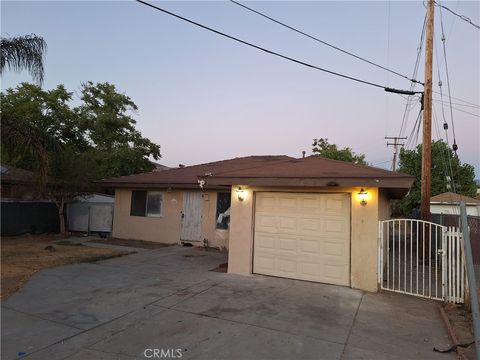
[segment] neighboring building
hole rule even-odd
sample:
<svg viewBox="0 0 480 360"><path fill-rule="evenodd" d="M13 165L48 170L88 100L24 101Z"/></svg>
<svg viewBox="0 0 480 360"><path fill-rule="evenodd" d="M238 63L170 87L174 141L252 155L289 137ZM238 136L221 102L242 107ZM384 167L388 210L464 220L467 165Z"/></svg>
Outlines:
<svg viewBox="0 0 480 360"><path fill-rule="evenodd" d="M34 234L52 232L58 232L59 226L58 210L55 204L47 199L40 198L36 189L36 177L33 172L17 168L7 165L0 165L1 175L1 236L20 235L26 233L32 233Z"/></svg>
<svg viewBox="0 0 480 360"><path fill-rule="evenodd" d="M6 165L0 165L1 179L1 193L2 201L25 200L32 200L36 198L35 183L35 175L33 172Z"/></svg>
<svg viewBox="0 0 480 360"><path fill-rule="evenodd" d="M476 197L479 198L480 198L480 179L477 179L476 182L477 188Z"/></svg>
<svg viewBox="0 0 480 360"><path fill-rule="evenodd" d="M371 167L317 157L296 159L285 156L252 156L187 167L102 180L101 185L115 188L115 213L113 231L115 237L172 243L189 242L193 244L229 248L228 272L242 274L254 273L343 285L371 291L377 291L377 255L378 221L389 218L389 199L404 197L414 180L412 176Z"/></svg>
<svg viewBox="0 0 480 360"><path fill-rule="evenodd" d="M71 232L98 233L111 233L112 231L114 208L114 196L104 194L95 193L87 195L79 196L66 206L67 224L67 229Z"/></svg>
<svg viewBox="0 0 480 360"><path fill-rule="evenodd" d="M473 198L457 194L450 192L446 192L432 197L431 196L430 203L431 214L448 214L459 215L459 202L465 202L467 211L467 215L474 216L480 216L480 199Z"/></svg>

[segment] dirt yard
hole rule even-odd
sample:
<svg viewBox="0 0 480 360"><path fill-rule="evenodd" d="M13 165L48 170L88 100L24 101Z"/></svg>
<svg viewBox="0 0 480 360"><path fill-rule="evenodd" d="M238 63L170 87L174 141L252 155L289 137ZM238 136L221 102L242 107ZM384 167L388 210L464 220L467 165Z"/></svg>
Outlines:
<svg viewBox="0 0 480 360"><path fill-rule="evenodd" d="M472 315L465 305L462 305L446 303L443 306L453 332L456 338L453 340L462 345L460 345L457 351L460 359L475 359L475 348L473 344L474 340L473 329Z"/></svg>
<svg viewBox="0 0 480 360"><path fill-rule="evenodd" d="M3 300L15 292L35 273L43 269L63 265L81 262L92 262L120 256L128 254L129 253L111 249L96 248L79 245L53 244L52 241L64 239L66 237L57 234L53 235L27 235L11 237L2 237L1 242L1 291L0 298Z"/></svg>
<svg viewBox="0 0 480 360"><path fill-rule="evenodd" d="M110 238L106 239L98 239L90 240L89 242L104 244L121 246L132 247L147 249L155 249L162 248L168 246L172 245L160 243L148 241L129 239Z"/></svg>

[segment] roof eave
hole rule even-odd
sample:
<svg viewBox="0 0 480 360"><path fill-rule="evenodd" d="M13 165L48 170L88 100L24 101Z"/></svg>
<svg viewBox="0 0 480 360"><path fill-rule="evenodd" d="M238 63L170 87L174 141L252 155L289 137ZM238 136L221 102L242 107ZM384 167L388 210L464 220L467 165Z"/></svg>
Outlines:
<svg viewBox="0 0 480 360"><path fill-rule="evenodd" d="M458 200L460 201L451 201L447 202L441 201L430 201L430 204L433 205L450 205L450 206L454 205L458 206L462 201ZM478 203L465 202L465 205L468 206L480 206L480 202Z"/></svg>
<svg viewBox="0 0 480 360"><path fill-rule="evenodd" d="M122 188L129 189L173 189L177 190L186 189L190 190L194 189L196 190L200 190L200 187L198 183L133 183L111 182L98 182L97 184L103 188L107 188L122 189ZM214 190L218 189L219 190L229 189L230 186L215 185L217 186L209 186L209 189Z"/></svg>
<svg viewBox="0 0 480 360"><path fill-rule="evenodd" d="M414 181L414 177L380 178L273 178L252 178L240 177L224 178L212 177L207 179L208 186L223 185L240 185L263 186L281 186L304 187L368 187L409 189L412 185Z"/></svg>

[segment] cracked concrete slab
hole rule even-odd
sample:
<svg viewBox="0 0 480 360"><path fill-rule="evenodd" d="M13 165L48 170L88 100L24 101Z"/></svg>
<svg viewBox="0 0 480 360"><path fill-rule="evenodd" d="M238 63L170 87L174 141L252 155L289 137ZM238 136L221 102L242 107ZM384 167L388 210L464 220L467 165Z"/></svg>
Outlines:
<svg viewBox="0 0 480 360"><path fill-rule="evenodd" d="M442 347L441 344L448 344L450 340L439 316L437 305L431 301L420 299L415 299L405 295L393 294L366 294L355 320L349 340L349 345L368 350L373 350L390 354L400 354L404 357L409 358L434 359L442 355L432 351L434 346Z"/></svg>
<svg viewBox="0 0 480 360"><path fill-rule="evenodd" d="M54 345L34 353L26 358L57 360L68 358L77 354L82 353L84 349L88 349L92 346L101 341L125 330L129 328L134 324L140 323L165 310L163 308L151 306L145 306L130 313L118 318L78 334Z"/></svg>
<svg viewBox="0 0 480 360"><path fill-rule="evenodd" d="M25 359L55 360L64 359L84 360L97 359L146 359L144 349L181 349L184 359L243 359L247 358L278 359L369 359L423 358L450 359L454 355L433 353L432 346L446 347L448 340L434 302L393 294L371 294L343 287L256 275L242 276L208 271L227 261L225 254L173 246L90 264L79 264L44 270L33 276L26 286L2 304L2 359L14 359L19 352L26 352Z"/></svg>
<svg viewBox="0 0 480 360"><path fill-rule="evenodd" d="M167 310L141 323L133 326L129 329L95 345L93 349L109 353L116 352L130 356L144 357L145 350L154 348L169 349L181 349L183 359L209 359L213 358L224 359L265 359L306 358L317 359L319 354L329 359L339 358L343 349L343 345L306 337L297 336L282 332L205 316L173 310ZM169 324L164 327L160 324Z"/></svg>
<svg viewBox="0 0 480 360"><path fill-rule="evenodd" d="M1 313L1 354L2 359L13 359L18 357L22 354L28 354L34 350L45 347L63 339L68 336L72 336L81 332L81 330L53 322L6 308L2 306Z"/></svg>
<svg viewBox="0 0 480 360"><path fill-rule="evenodd" d="M208 290L173 307L174 309L201 314L223 319L237 321L304 336L340 343L345 342L361 298L362 292L342 287L291 280L272 278L261 278L269 280L259 286L259 281L226 282Z"/></svg>

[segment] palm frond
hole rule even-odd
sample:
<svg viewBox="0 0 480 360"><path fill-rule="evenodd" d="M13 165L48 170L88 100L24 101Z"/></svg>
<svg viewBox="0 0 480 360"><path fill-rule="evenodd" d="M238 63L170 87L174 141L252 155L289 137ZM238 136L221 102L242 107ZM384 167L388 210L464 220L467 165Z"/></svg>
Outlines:
<svg viewBox="0 0 480 360"><path fill-rule="evenodd" d="M47 44L42 37L41 37L34 34L25 36L8 38L0 38L0 45L1 52L0 61L0 75L7 68L14 71L20 71L25 69L29 71L34 80L40 84L43 82L44 72L43 59L47 48Z"/></svg>

